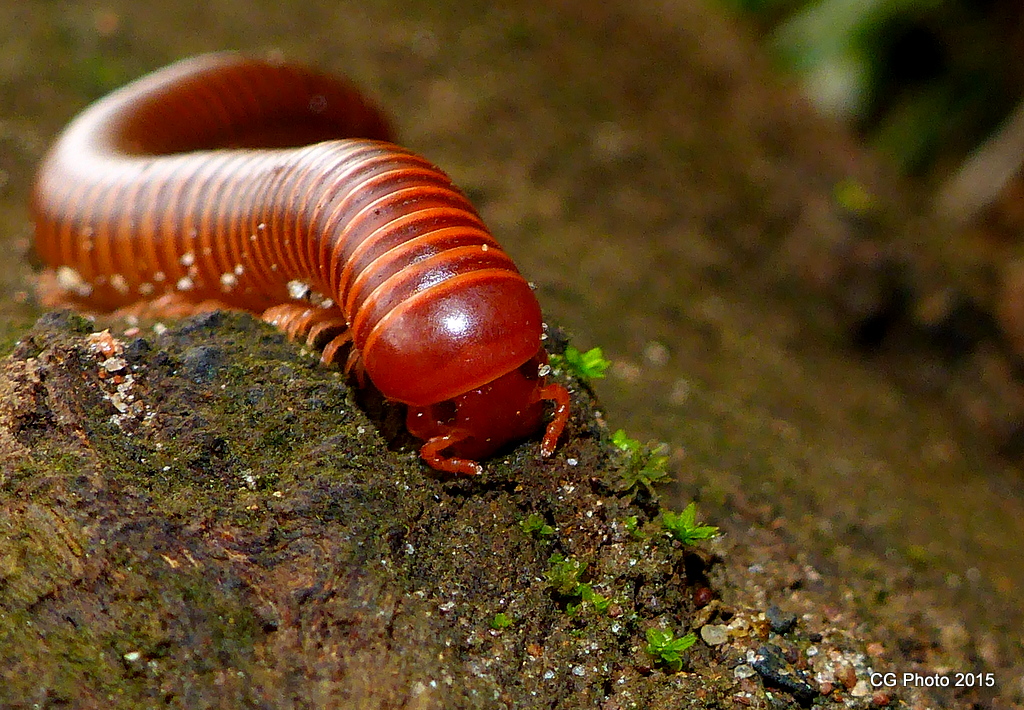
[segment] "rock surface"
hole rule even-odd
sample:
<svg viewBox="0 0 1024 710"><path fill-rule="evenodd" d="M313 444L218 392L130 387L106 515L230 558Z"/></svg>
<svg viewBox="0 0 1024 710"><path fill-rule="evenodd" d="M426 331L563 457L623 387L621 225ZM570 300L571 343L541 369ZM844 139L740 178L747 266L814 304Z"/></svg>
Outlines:
<svg viewBox="0 0 1024 710"><path fill-rule="evenodd" d="M867 674L866 657L849 631L834 625L828 641L812 643L803 629L783 639L759 610L721 602L719 596L743 597L720 572L717 555L675 542L659 522L660 507L643 486L624 490L622 453L614 448L586 387L573 380L574 412L568 435L552 460L541 460L533 441L489 462L482 478L442 478L419 463L414 451L393 451L339 376L247 314L210 313L161 331L117 337L66 311L43 316L0 368L0 706L332 707L555 707L559 708L720 707L735 703L805 704L823 692L805 673L820 652L850 656L856 678ZM671 631L677 639L706 625L722 637L683 651L678 669L648 644L648 630ZM825 706L866 707L838 683L826 686ZM734 671L748 661L763 680Z"/></svg>

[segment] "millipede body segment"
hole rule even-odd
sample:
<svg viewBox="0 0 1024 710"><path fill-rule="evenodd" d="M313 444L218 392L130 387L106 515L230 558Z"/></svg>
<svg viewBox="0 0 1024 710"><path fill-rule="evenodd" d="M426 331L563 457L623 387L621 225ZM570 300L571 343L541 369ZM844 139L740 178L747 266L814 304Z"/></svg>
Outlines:
<svg viewBox="0 0 1024 710"><path fill-rule="evenodd" d="M75 304L102 311L144 305L151 315L180 314L218 307L252 310L290 335L322 348L327 363L348 351L347 368L368 376L386 398L408 405L407 427L424 442L420 455L435 469L458 473L480 473L479 460L540 428L544 401L555 401L555 415L543 435L542 454L551 454L570 413L566 388L546 382L541 311L529 286L468 201L444 173L423 158L390 142L387 120L346 82L300 67L224 53L190 58L133 82L87 108L65 130L42 162L32 196L37 252L50 267L43 302Z"/></svg>

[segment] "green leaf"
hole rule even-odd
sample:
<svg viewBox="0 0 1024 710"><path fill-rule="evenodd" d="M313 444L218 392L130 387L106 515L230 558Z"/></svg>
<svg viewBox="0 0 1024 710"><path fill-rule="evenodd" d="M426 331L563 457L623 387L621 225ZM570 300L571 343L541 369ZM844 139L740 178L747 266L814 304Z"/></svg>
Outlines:
<svg viewBox="0 0 1024 710"><path fill-rule="evenodd" d="M579 592L583 602L591 604L599 613L605 613L613 600L593 590L590 584L580 584L577 591Z"/></svg>
<svg viewBox="0 0 1024 710"><path fill-rule="evenodd" d="M666 446L643 447L638 441L627 436L623 430L617 430L612 436L612 444L629 456L620 472L621 479L611 485L619 491L636 493L643 488L653 498L658 498L653 486L670 478L667 468L668 456L660 455Z"/></svg>
<svg viewBox="0 0 1024 710"><path fill-rule="evenodd" d="M626 529L634 538L641 539L645 539L646 535L642 531L639 526L638 517L634 515L635 516L629 516L624 519L624 525Z"/></svg>
<svg viewBox="0 0 1024 710"><path fill-rule="evenodd" d="M555 553L548 559L551 566L544 574L548 582L548 586L554 589L556 593L564 597L579 596L578 588L580 584L579 579L586 567L585 563L573 558L565 558L559 553Z"/></svg>
<svg viewBox="0 0 1024 710"><path fill-rule="evenodd" d="M696 642L697 637L693 632L677 639L671 629L648 628L645 633L648 643L645 651L659 662L664 664L674 672L678 672L682 666L682 658L681 654L693 646Z"/></svg>
<svg viewBox="0 0 1024 710"><path fill-rule="evenodd" d="M536 537L549 537L555 534L554 528L546 523L545 519L539 514L533 513L519 523L520 528L527 534Z"/></svg>
<svg viewBox="0 0 1024 710"><path fill-rule="evenodd" d="M576 377L586 381L604 378L605 372L611 364L608 360L604 359L601 348L596 347L583 353L573 346L568 346L564 354L560 356L551 356L552 364L557 367L563 367Z"/></svg>
<svg viewBox="0 0 1024 710"><path fill-rule="evenodd" d="M615 431L612 437L612 443L618 448L623 451L630 452L639 450L641 446L640 442L627 436L623 428Z"/></svg>
<svg viewBox="0 0 1024 710"><path fill-rule="evenodd" d="M710 539L719 536L719 528L714 526L704 526L696 524L696 504L692 501L682 512L676 513L670 510L663 511L661 515L661 524L668 534L684 544L691 545L698 541Z"/></svg>
<svg viewBox="0 0 1024 710"><path fill-rule="evenodd" d="M512 625L513 621L509 616L500 612L495 614L489 624L492 629L499 630Z"/></svg>
<svg viewBox="0 0 1024 710"><path fill-rule="evenodd" d="M665 647L666 644L671 641L674 635L671 630L665 630L651 627L647 629L645 634L649 644L648 653L658 652Z"/></svg>

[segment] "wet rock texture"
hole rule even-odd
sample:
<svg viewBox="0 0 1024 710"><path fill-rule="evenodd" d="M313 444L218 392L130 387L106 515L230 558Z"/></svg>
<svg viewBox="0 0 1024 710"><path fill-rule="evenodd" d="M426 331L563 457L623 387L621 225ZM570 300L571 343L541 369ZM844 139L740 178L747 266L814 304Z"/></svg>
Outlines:
<svg viewBox="0 0 1024 710"><path fill-rule="evenodd" d="M694 678L652 678L633 660L648 624L687 628L693 585L702 579L704 559L670 544L639 539L626 531L624 518L654 512L612 495L600 479L609 469L597 422L578 411L573 435L552 461L540 461L533 441L491 464L483 479L437 479L411 453L391 451L341 380L248 316L209 314L157 336L113 337L74 315L45 316L3 365L0 442L5 469L0 481L0 630L0 705L62 704L169 705L179 707L486 707L527 705L593 707L611 697L625 707L654 694L675 696L699 682ZM571 614L545 575L554 552L588 564L583 578L615 601L611 613L582 607ZM517 524L532 513L544 517L558 532L536 539ZM500 612L512 623L496 630L491 623Z"/></svg>
<svg viewBox="0 0 1024 710"><path fill-rule="evenodd" d="M846 635L839 644L772 622L776 615L721 602L715 552L681 546L659 528L657 504L644 489L622 491L618 457L585 386L574 382L574 419L556 457L541 461L534 441L491 461L481 478L440 478L379 432L389 429L370 422L340 377L248 315L212 313L165 330L114 336L67 312L45 315L0 367L0 704L4 707L480 707L606 708L838 705L863 708L882 701L863 692L869 660ZM706 626L677 673L646 649L648 628L671 630L678 637ZM811 676L826 656L847 670L821 684Z"/></svg>

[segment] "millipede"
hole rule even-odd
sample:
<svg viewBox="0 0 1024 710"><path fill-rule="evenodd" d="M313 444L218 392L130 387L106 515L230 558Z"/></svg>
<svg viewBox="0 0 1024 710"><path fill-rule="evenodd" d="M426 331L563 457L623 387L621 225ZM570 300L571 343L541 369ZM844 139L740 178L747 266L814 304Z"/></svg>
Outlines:
<svg viewBox="0 0 1024 710"><path fill-rule="evenodd" d="M89 106L68 125L41 162L31 198L36 251L49 268L40 281L40 296L45 305L72 305L99 311L135 310L154 316L178 316L220 308L252 311L290 336L318 349L325 364L344 363L345 372L369 379L386 399L407 405L407 431L423 441L419 454L434 470L479 475L481 460L541 429L547 402L554 402L554 414L543 433L540 454L550 457L569 418L570 398L566 387L549 381L541 309L532 289L451 178L424 158L393 143L387 118L346 81L300 66L221 52L187 59L134 81Z"/></svg>

